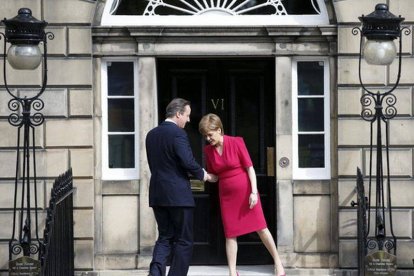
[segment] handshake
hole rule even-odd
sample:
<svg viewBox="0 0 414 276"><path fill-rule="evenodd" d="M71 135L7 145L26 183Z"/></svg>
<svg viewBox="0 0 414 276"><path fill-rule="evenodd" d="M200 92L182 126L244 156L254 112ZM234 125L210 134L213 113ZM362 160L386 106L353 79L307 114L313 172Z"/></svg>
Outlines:
<svg viewBox="0 0 414 276"><path fill-rule="evenodd" d="M204 181L213 182L217 182L218 180L218 176L214 174L208 173L207 173L205 178Z"/></svg>

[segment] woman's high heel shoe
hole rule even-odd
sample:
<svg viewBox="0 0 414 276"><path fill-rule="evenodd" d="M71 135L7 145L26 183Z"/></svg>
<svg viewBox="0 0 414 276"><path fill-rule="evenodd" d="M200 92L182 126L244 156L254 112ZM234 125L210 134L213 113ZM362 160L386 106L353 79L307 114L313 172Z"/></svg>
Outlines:
<svg viewBox="0 0 414 276"><path fill-rule="evenodd" d="M275 275L277 275L277 270L275 267L274 270ZM282 274L279 276L286 276L286 273Z"/></svg>

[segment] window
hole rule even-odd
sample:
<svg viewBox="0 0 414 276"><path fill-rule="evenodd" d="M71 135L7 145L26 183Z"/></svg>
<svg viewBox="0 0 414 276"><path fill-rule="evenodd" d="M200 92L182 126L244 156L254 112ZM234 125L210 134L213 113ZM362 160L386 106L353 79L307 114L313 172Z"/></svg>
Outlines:
<svg viewBox="0 0 414 276"><path fill-rule="evenodd" d="M293 179L330 179L330 135L329 84L329 68L326 60L296 60L293 64L292 82L293 100L292 98L293 124Z"/></svg>
<svg viewBox="0 0 414 276"><path fill-rule="evenodd" d="M135 61L121 61L109 60L102 63L102 168L102 178L106 180L119 180L136 179L139 177L138 172L138 131L137 108L138 104L137 81L137 65Z"/></svg>
<svg viewBox="0 0 414 276"><path fill-rule="evenodd" d="M236 25L240 26L249 25L256 25L260 26L267 25L308 25L329 24L329 21L324 0L291 0L287 1L281 0L204 0L150 0L146 1L140 0L108 0L104 9L101 25L111 25L115 26L124 25L148 26L152 25L183 26L189 25L194 26L229 26Z"/></svg>

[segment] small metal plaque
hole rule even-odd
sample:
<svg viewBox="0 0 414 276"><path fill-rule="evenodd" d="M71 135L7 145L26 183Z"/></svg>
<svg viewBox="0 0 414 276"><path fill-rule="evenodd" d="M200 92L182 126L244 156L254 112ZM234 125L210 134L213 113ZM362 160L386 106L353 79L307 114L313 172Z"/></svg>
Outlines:
<svg viewBox="0 0 414 276"><path fill-rule="evenodd" d="M365 257L365 276L374 276L380 275L395 276L397 269L397 260L396 256L389 253L385 251L377 251Z"/></svg>
<svg viewBox="0 0 414 276"><path fill-rule="evenodd" d="M9 276L24 276L22 275L39 276L40 274L40 261L39 261L27 256L23 256L15 260L10 261L9 264Z"/></svg>

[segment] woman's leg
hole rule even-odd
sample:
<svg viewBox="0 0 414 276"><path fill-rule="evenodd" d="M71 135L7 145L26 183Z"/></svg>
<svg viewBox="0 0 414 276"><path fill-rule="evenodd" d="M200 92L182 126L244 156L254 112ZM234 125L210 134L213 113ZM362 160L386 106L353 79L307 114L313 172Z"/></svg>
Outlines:
<svg viewBox="0 0 414 276"><path fill-rule="evenodd" d="M236 272L237 252L237 248L238 250L237 243L237 238L226 238L226 251L227 259L229 270L229 275L232 276L236 276Z"/></svg>
<svg viewBox="0 0 414 276"><path fill-rule="evenodd" d="M284 268L281 261L273 238L268 228L267 228L257 231L257 232L260 238L271 255L273 257L275 265L275 275L279 276L280 275L284 275L285 273Z"/></svg>

